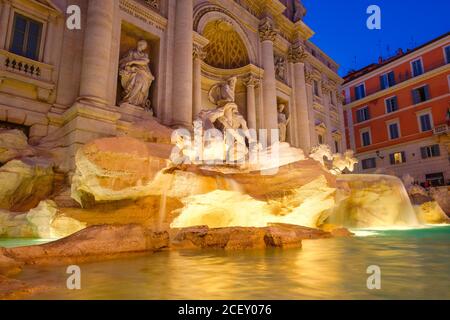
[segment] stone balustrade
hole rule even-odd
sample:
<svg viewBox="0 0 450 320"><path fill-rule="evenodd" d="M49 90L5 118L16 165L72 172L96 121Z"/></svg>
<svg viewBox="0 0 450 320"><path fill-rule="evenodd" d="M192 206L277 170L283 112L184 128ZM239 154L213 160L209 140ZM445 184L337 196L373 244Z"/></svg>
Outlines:
<svg viewBox="0 0 450 320"><path fill-rule="evenodd" d="M30 78L37 79L42 81L51 82L52 75L53 71L53 66L30 59L17 55L5 50L0 50L0 71L7 71L22 75Z"/></svg>

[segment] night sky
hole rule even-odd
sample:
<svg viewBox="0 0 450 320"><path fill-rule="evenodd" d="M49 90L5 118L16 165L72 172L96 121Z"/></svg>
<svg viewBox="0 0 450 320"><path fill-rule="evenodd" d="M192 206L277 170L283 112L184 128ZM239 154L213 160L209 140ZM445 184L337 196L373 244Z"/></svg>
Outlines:
<svg viewBox="0 0 450 320"><path fill-rule="evenodd" d="M377 62L379 56L387 57L394 55L398 48L406 49L421 45L445 33L450 31L450 0L429 0L425 1L413 0L347 0L343 1L331 0L302 0L308 11L304 22L316 32L310 40L320 48L340 65L340 76L346 75L349 70L361 68L371 63ZM366 22L369 16L366 12L369 5L378 5L381 9L381 30L369 30L366 26Z"/></svg>

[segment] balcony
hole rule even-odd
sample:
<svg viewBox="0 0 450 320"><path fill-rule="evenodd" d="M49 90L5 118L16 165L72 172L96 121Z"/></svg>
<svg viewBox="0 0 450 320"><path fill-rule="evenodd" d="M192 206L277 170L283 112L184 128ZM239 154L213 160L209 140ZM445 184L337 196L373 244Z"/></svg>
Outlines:
<svg viewBox="0 0 450 320"><path fill-rule="evenodd" d="M434 127L433 131L434 135L445 135L449 133L449 126L446 124L441 124L443 125L438 125Z"/></svg>
<svg viewBox="0 0 450 320"><path fill-rule="evenodd" d="M35 98L41 101L48 102L52 91L54 90L55 86L52 80L53 76L54 67L50 65L24 57L17 55L5 50L0 50L0 86L4 81L15 82L19 82L27 85L32 88L35 95Z"/></svg>

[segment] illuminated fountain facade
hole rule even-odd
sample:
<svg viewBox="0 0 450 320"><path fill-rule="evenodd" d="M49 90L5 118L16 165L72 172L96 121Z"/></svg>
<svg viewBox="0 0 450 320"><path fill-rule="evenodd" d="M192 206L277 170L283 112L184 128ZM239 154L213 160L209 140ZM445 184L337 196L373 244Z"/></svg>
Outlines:
<svg viewBox="0 0 450 320"><path fill-rule="evenodd" d="M14 66L35 63L9 50L6 39L0 38L3 77L0 82L1 111L0 152L0 236L17 237L62 237L97 224L140 224L159 230L197 225L216 227L245 226L264 226L271 222L317 227L332 224L354 227L366 227L416 223L401 183L393 178L369 176L340 176L352 171L355 163L351 150L345 153L345 134L337 65L309 40L314 32L302 21L306 11L300 2L292 0L239 1L225 0L142 1L118 0L104 2L85 0L80 14L87 16L85 28L75 35L72 30L65 29L63 7L58 0L36 8L20 1L16 6L3 5L1 19L21 13L32 19L37 15L46 21L40 38L42 49L35 64L42 72L38 75L25 74ZM422 217L435 216L436 207L428 206ZM6 35L14 38L15 27L9 24ZM389 193L392 188L400 197L393 199Z"/></svg>

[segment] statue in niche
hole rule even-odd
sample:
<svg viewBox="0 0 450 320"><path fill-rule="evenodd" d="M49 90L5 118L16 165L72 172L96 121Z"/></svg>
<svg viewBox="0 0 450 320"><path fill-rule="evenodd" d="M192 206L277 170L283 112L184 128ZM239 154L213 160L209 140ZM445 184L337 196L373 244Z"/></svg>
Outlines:
<svg viewBox="0 0 450 320"><path fill-rule="evenodd" d="M230 77L227 81L214 85L209 92L209 100L217 107L213 109L202 110L194 123L194 127L199 127L204 130L217 129L221 134L214 135L214 131L209 131L214 136L210 136L211 142L205 146L205 150L221 150L221 146L225 147L225 152L224 157L227 159L233 159L237 161L244 158L248 151L247 144L252 148L257 148L256 138L251 135L245 119L239 112L238 106L235 102L235 90L237 81L237 77Z"/></svg>
<svg viewBox="0 0 450 320"><path fill-rule="evenodd" d="M235 90L237 81L237 77L231 77L225 82L214 85L209 92L209 98L210 102L217 106L215 109L201 111L197 118L202 122L204 130L213 129L218 129L223 133L227 132L233 135L234 138L240 143L245 145L245 138L237 132L241 129L245 136L249 141L253 141L250 135L246 120L244 118L239 112L237 104L235 102Z"/></svg>
<svg viewBox="0 0 450 320"><path fill-rule="evenodd" d="M307 11L300 0L293 0L294 2L294 14L293 21L296 22L300 21L301 19L302 21L305 16Z"/></svg>
<svg viewBox="0 0 450 320"><path fill-rule="evenodd" d="M276 70L276 76L281 80L285 80L286 76L286 68L285 59L282 57L278 57L276 60L275 64Z"/></svg>
<svg viewBox="0 0 450 320"><path fill-rule="evenodd" d="M122 99L121 103L128 104L144 108L145 109L151 111L151 103L149 99L149 90L155 78L152 73L149 67L150 60L148 53L144 52L148 49L148 44L146 40L139 40L136 48L129 51L122 58L119 63L119 74L121 78L121 83L123 90Z"/></svg>
<svg viewBox="0 0 450 320"><path fill-rule="evenodd" d="M286 105L284 104L279 104L278 107L278 122L279 134L280 142L286 142L287 138L287 128L290 122L290 117L287 117L285 111Z"/></svg>
<svg viewBox="0 0 450 320"><path fill-rule="evenodd" d="M235 103L235 90L237 81L237 77L231 77L225 82L216 84L210 89L209 94L209 98L210 102L217 106L222 107L229 103Z"/></svg>

